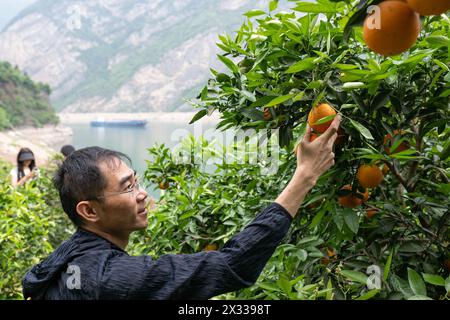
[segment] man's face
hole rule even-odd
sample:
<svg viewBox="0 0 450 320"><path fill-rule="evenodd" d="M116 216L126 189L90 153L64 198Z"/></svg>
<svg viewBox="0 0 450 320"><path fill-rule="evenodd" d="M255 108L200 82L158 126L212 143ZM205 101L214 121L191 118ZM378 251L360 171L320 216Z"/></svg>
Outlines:
<svg viewBox="0 0 450 320"><path fill-rule="evenodd" d="M99 164L100 169L107 182L107 185L102 195L104 198L101 202L95 203L94 207L100 219L97 222L97 226L106 232L114 234L127 234L137 230L145 229L148 225L147 214L147 192L141 189L139 190L133 189L136 182L135 172L127 166L123 161L117 159L112 161L106 161ZM134 191L120 194L119 193L128 191L132 189Z"/></svg>

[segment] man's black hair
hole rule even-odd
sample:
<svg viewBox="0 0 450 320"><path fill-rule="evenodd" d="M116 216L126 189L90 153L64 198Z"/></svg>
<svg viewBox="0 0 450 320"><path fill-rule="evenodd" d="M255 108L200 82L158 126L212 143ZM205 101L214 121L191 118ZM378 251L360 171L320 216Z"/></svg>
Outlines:
<svg viewBox="0 0 450 320"><path fill-rule="evenodd" d="M60 149L62 150L60 150L62 154L66 157L67 157L76 150L72 145L65 145Z"/></svg>
<svg viewBox="0 0 450 320"><path fill-rule="evenodd" d="M94 199L102 194L107 184L106 178L102 173L99 167L99 164L106 161L110 167L118 162L113 160L127 160L131 163L130 158L123 153L98 147L89 147L75 151L69 155L59 168L53 180L55 186L59 193L62 206L64 210L74 224L78 227L82 226L82 221L75 208L79 202Z"/></svg>

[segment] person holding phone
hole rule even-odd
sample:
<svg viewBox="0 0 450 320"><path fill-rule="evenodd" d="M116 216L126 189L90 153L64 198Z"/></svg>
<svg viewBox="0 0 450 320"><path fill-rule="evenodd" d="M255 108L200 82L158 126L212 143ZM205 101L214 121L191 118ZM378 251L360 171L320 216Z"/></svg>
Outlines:
<svg viewBox="0 0 450 320"><path fill-rule="evenodd" d="M22 186L31 180L35 178L38 174L38 168L36 167L36 163L34 153L30 149L26 148L21 148L17 156L17 167L11 170L10 174L11 176L11 184L15 187Z"/></svg>

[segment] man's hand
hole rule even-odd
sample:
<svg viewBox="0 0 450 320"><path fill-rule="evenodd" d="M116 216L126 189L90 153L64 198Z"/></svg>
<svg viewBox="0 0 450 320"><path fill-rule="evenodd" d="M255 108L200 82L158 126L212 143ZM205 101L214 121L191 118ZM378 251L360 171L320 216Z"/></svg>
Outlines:
<svg viewBox="0 0 450 320"><path fill-rule="evenodd" d="M333 145L338 136L337 132L341 121L341 116L337 115L326 132L312 142L310 143L311 129L308 123L307 125L306 132L302 140L296 148L297 166L296 174L304 172L303 173L309 174L314 181L314 184L321 175L334 165L335 161L334 162L335 155L333 151Z"/></svg>
<svg viewBox="0 0 450 320"><path fill-rule="evenodd" d="M311 129L308 124L306 132L302 140L297 146L295 150L297 157L297 168L293 177L288 185L275 201L277 203L282 205L294 218L307 193L312 189L321 175L334 165L334 158L333 145L337 137L337 133L341 120L341 116L337 115L330 126L324 134L310 143Z"/></svg>

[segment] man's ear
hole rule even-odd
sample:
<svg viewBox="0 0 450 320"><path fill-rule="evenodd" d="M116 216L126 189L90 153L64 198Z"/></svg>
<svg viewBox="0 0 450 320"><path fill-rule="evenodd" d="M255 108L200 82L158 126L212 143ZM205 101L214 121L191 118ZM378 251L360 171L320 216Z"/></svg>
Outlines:
<svg viewBox="0 0 450 320"><path fill-rule="evenodd" d="M100 218L96 211L96 210L93 206L91 201L82 201L77 204L76 209L77 213L86 221L93 222L97 222Z"/></svg>

